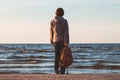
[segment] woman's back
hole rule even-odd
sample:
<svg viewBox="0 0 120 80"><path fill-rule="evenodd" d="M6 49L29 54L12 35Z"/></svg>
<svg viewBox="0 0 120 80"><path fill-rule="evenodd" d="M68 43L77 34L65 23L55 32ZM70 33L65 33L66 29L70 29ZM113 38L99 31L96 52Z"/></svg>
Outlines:
<svg viewBox="0 0 120 80"><path fill-rule="evenodd" d="M65 19L62 17L56 16L51 22L52 27L51 27L54 33L53 38L53 42L58 41L63 41L64 39L65 28L67 23L66 19Z"/></svg>

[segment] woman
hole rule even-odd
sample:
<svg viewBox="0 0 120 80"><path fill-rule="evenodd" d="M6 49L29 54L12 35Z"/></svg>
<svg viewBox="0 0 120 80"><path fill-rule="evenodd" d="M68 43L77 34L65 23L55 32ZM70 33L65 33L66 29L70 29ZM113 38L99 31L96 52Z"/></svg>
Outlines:
<svg viewBox="0 0 120 80"><path fill-rule="evenodd" d="M67 20L63 18L64 12L65 11L61 8L58 8L56 11L56 15L52 21L51 20L50 27L50 41L53 46L54 44L55 52L55 73L57 74L62 73L60 74L65 74L65 67L59 65L59 58L61 49L65 46L68 46L69 44L69 33L68 24ZM59 69L60 67L60 71L59 73Z"/></svg>

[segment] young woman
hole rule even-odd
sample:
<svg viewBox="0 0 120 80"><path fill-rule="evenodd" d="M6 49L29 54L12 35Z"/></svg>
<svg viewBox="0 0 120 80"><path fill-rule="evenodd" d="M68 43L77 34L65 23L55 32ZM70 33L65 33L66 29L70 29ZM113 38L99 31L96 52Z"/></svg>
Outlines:
<svg viewBox="0 0 120 80"><path fill-rule="evenodd" d="M64 16L64 12L63 8L58 8L56 11L56 15L52 21L51 19L50 28L50 41L53 46L54 44L55 52L55 73L57 74L62 73L60 74L65 74L65 67L59 65L59 58L61 49L65 46L68 46L69 44L69 32L68 23L66 19L64 19L63 14ZM60 72L59 70L60 67Z"/></svg>

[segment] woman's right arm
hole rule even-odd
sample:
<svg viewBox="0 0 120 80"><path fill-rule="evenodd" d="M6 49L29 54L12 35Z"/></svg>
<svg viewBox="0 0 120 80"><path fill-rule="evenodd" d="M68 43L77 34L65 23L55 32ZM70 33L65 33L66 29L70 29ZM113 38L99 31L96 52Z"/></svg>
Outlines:
<svg viewBox="0 0 120 80"><path fill-rule="evenodd" d="M69 44L69 26L67 20L66 21L64 34L64 46L68 46Z"/></svg>

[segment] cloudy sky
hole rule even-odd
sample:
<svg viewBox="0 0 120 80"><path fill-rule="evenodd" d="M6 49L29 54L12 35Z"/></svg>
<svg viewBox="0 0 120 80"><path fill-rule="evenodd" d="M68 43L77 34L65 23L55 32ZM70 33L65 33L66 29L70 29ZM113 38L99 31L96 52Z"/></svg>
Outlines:
<svg viewBox="0 0 120 80"><path fill-rule="evenodd" d="M0 43L49 43L49 29L50 25L49 25L51 18L52 20L55 15L55 12L56 8L60 7L64 8L65 12L65 13L64 17L68 20L69 24L70 38L70 42L73 43L120 43L120 0L0 0Z"/></svg>

